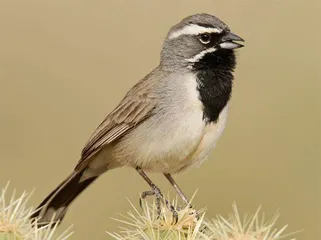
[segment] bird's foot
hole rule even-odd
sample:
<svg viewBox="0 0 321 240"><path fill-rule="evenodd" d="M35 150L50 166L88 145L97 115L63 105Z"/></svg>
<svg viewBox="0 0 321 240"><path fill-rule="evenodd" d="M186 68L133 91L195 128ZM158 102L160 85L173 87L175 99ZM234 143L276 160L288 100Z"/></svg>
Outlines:
<svg viewBox="0 0 321 240"><path fill-rule="evenodd" d="M195 217L198 221L200 217L199 215L199 212L193 208L195 207L189 203L186 207L187 207L192 210L194 211L190 212L190 215L195 215Z"/></svg>
<svg viewBox="0 0 321 240"><path fill-rule="evenodd" d="M155 196L156 200L156 204L155 202L157 208L157 212L158 216L160 216L161 210L161 202L164 202L164 198L162 193L159 188L155 185L153 185L151 190L147 191L145 191L141 194L140 203L141 208L142 206L142 200L146 198L148 196Z"/></svg>
<svg viewBox="0 0 321 240"><path fill-rule="evenodd" d="M189 210L189 215L194 215L197 220L199 220L200 216L199 217L199 212L194 209L194 206L189 203L183 207L181 206L176 206L176 211L181 211L185 209L189 209L190 211Z"/></svg>
<svg viewBox="0 0 321 240"><path fill-rule="evenodd" d="M156 200L155 203L156 205L158 218L160 217L161 213L161 204L165 204L168 209L172 212L173 216L173 223L176 224L178 220L178 214L174 206L170 204L167 200L165 200L163 195L159 188L155 185L153 183L152 188L152 189L148 191L144 191L141 195L141 197L139 203L142 208L142 200L146 198L148 196L155 196Z"/></svg>
<svg viewBox="0 0 321 240"><path fill-rule="evenodd" d="M191 204L187 204L187 205L183 207L182 206L178 206L175 208L179 211L181 211L181 210L189 208L189 209L193 209L193 206Z"/></svg>

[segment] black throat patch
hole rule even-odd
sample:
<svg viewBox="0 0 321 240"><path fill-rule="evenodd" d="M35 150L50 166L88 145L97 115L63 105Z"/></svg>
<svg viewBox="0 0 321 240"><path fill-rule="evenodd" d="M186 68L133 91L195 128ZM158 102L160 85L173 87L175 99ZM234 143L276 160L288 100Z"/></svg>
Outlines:
<svg viewBox="0 0 321 240"><path fill-rule="evenodd" d="M207 123L218 122L219 115L228 102L231 96L233 80L233 72L236 65L236 59L233 50L228 50L220 49L213 53L208 53L201 59L197 62L192 65L193 72L195 72L197 76L198 86L198 90L200 95L200 99L203 104L203 118Z"/></svg>

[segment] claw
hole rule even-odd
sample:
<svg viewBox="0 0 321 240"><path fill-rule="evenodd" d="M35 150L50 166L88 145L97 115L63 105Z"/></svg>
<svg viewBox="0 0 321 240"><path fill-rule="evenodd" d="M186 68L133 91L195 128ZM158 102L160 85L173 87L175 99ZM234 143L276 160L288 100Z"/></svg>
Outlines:
<svg viewBox="0 0 321 240"><path fill-rule="evenodd" d="M146 198L148 196L152 196L156 194L151 190L149 191L144 191L141 195L141 196L139 200L139 204L142 209L142 200Z"/></svg>
<svg viewBox="0 0 321 240"><path fill-rule="evenodd" d="M164 199L163 195L160 190L156 185L152 185L152 189L148 191L144 191L141 195L139 202L140 207L142 208L142 200L146 198L147 196L151 196L155 195L156 200L155 203L156 205L158 218L160 218L161 212L161 203L166 205L167 208L172 212L173 216L173 224L176 224L178 221L178 214L176 210L168 201Z"/></svg>
<svg viewBox="0 0 321 240"><path fill-rule="evenodd" d="M172 225L175 225L178 221L178 214L174 207L172 205L168 205L170 206L167 206L172 213L173 220Z"/></svg>
<svg viewBox="0 0 321 240"><path fill-rule="evenodd" d="M146 198L147 196L151 196L155 195L156 200L156 204L158 217L159 219L161 212L161 202L164 202L164 198L163 195L160 190L156 185L152 185L152 189L148 191L144 191L141 195L141 196L139 200L139 204L141 208L142 206L142 200Z"/></svg>

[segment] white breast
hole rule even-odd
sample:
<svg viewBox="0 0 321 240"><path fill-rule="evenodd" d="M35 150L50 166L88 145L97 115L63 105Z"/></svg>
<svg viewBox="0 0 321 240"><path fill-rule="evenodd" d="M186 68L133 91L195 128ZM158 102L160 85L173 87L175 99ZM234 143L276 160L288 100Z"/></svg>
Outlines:
<svg viewBox="0 0 321 240"><path fill-rule="evenodd" d="M118 147L117 158L124 165L139 166L145 170L168 173L174 173L204 158L215 144L225 125L225 109L223 115L221 114L220 119L217 124L206 125L203 119L202 103L199 99L199 95L197 89L197 82L194 74L188 74L171 82L164 82L162 100L158 105L159 110L156 114L140 125L135 130L128 134Z"/></svg>
<svg viewBox="0 0 321 240"><path fill-rule="evenodd" d="M215 123L211 123L205 126L204 130L204 134L199 146L198 145L197 151L192 154L190 158L191 162L191 165L199 166L206 158L209 154L211 150L215 147L216 143L221 135L225 127L226 122L228 113L228 104L220 113L218 121Z"/></svg>

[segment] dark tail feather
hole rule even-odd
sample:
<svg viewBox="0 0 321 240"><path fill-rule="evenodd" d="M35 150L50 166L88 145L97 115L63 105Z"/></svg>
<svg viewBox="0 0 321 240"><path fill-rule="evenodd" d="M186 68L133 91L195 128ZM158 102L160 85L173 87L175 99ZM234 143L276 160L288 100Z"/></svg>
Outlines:
<svg viewBox="0 0 321 240"><path fill-rule="evenodd" d="M40 225L47 225L52 219L55 223L57 221L61 222L63 219L70 203L87 187L99 177L97 176L87 179L80 182L81 177L83 173L83 171L79 172L74 172L69 176L54 190L43 200L37 208L36 212L32 214L30 218L33 219L37 218L37 223Z"/></svg>

